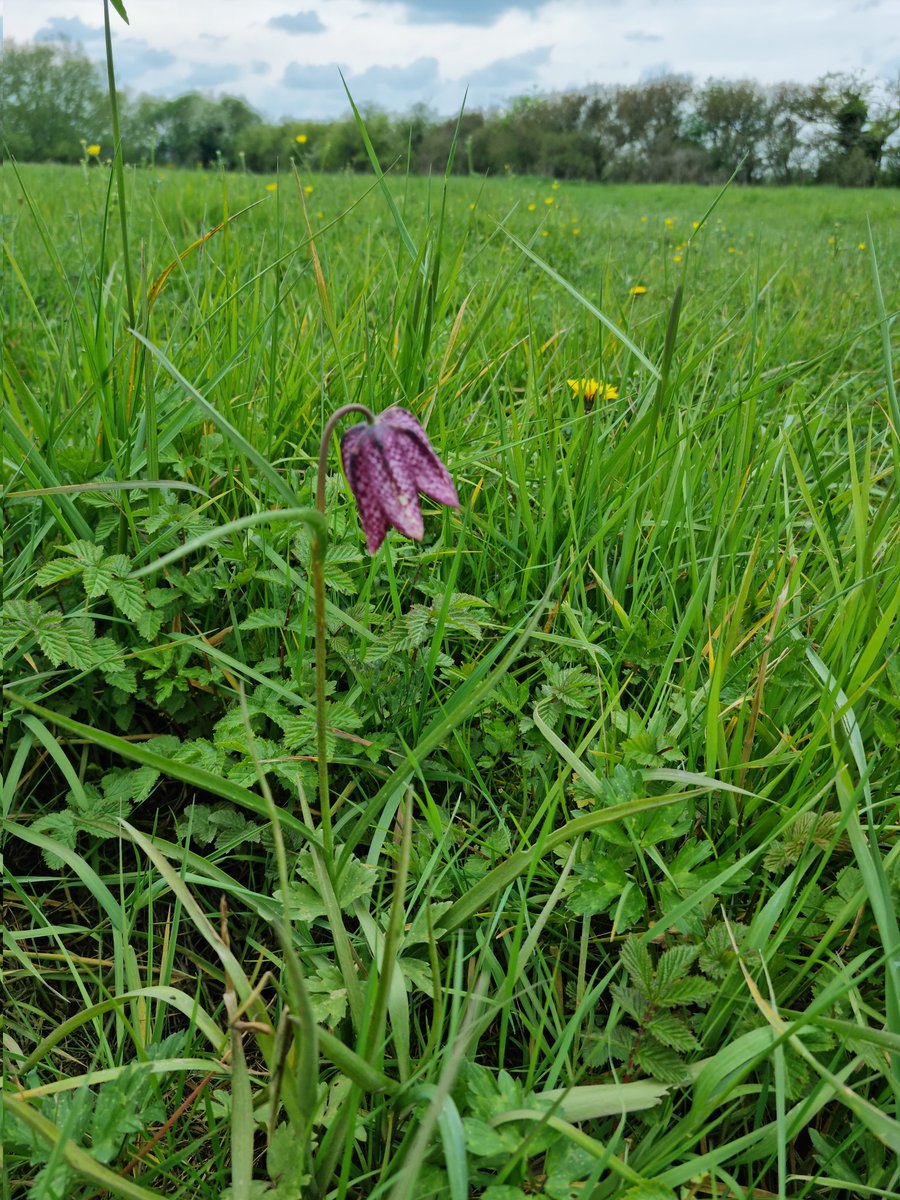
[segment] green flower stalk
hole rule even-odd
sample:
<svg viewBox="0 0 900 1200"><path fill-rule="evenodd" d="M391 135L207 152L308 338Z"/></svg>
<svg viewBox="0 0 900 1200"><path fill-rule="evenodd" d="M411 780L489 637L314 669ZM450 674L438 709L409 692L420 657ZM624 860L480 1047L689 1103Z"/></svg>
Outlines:
<svg viewBox="0 0 900 1200"><path fill-rule="evenodd" d="M324 428L319 452L316 507L324 519L327 461L332 435L340 419L351 413L361 413L366 419L345 432L341 442L341 457L347 479L356 500L369 554L376 554L391 526L409 538L422 539L424 528L419 492L448 507L459 508L458 496L450 474L434 450L418 420L404 408L390 407L377 417L365 406L353 403L342 406L331 415ZM327 541L324 524L321 531L314 531L312 568L315 612L316 704L318 779L323 847L327 863L333 862L333 832L328 777L327 733L325 716L326 690L326 638L324 569Z"/></svg>

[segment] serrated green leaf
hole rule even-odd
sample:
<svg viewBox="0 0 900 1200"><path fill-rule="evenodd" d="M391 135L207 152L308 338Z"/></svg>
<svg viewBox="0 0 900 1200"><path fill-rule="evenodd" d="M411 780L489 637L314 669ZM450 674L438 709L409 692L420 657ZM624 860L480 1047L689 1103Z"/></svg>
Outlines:
<svg viewBox="0 0 900 1200"><path fill-rule="evenodd" d="M658 758L656 737L648 732L642 731L624 740L621 746L623 756L644 765L651 765L656 762Z"/></svg>
<svg viewBox="0 0 900 1200"><path fill-rule="evenodd" d="M141 803L148 798L154 789L159 778L159 772L146 766L133 769L127 768L115 768L103 776L102 781L103 792L108 801L115 805L127 806L133 803ZM123 816L129 815L123 812Z"/></svg>
<svg viewBox="0 0 900 1200"><path fill-rule="evenodd" d="M649 1001L647 995L640 989L614 984L611 989L612 995L626 1013L634 1019L638 1024L642 1024L649 1008Z"/></svg>
<svg viewBox="0 0 900 1200"><path fill-rule="evenodd" d="M52 813L40 818L32 824L31 828L36 832L50 836L68 850L74 850L76 845L77 824L75 816L69 809L60 812ZM65 866L65 861L51 850L42 848L42 856L50 870L59 871Z"/></svg>
<svg viewBox="0 0 900 1200"><path fill-rule="evenodd" d="M146 609L146 601L141 580L113 578L109 582L107 590L115 605L122 613L132 621L136 621Z"/></svg>
<svg viewBox="0 0 900 1200"><path fill-rule="evenodd" d="M665 1083L683 1083L689 1076L684 1063L676 1052L656 1041L648 1032L635 1044L633 1051L635 1060L644 1073Z"/></svg>
<svg viewBox="0 0 900 1200"><path fill-rule="evenodd" d="M104 556L103 547L95 542L84 539L79 539L63 547L65 552L73 554L83 565L97 564Z"/></svg>
<svg viewBox="0 0 900 1200"><path fill-rule="evenodd" d="M657 998L658 1003L666 1007L673 1007L683 1005L705 1005L716 995L718 990L717 986L713 981L696 976L673 982L664 995L660 994Z"/></svg>
<svg viewBox="0 0 900 1200"><path fill-rule="evenodd" d="M279 628L284 628L287 618L286 610L278 608L260 608L252 611L239 625L240 629L250 631L258 629Z"/></svg>
<svg viewBox="0 0 900 1200"><path fill-rule="evenodd" d="M154 611L150 609L146 609L138 616L136 627L141 638L147 641L151 641L155 639L162 625L164 618L164 614L158 611Z"/></svg>
<svg viewBox="0 0 900 1200"><path fill-rule="evenodd" d="M79 616L65 620L64 626L68 645L66 660L73 667L84 669L95 665L96 659L94 624L90 618Z"/></svg>
<svg viewBox="0 0 900 1200"><path fill-rule="evenodd" d="M40 623L34 632L41 650L55 667L67 661L70 652L69 643L60 613L42 613Z"/></svg>
<svg viewBox="0 0 900 1200"><path fill-rule="evenodd" d="M269 1145L267 1156L267 1171L275 1186L265 1192L265 1200L293 1200L304 1195L310 1178L304 1169L307 1156L307 1148L303 1139L297 1137L296 1130L291 1121L284 1121L277 1127Z"/></svg>
<svg viewBox="0 0 900 1200"><path fill-rule="evenodd" d="M651 996L654 991L654 973L652 960L647 945L639 938L629 937L622 947L619 958L621 963L636 986L647 996Z"/></svg>
<svg viewBox="0 0 900 1200"><path fill-rule="evenodd" d="M141 1131L147 1124L160 1120L162 1116L161 1105L154 1099L152 1078L149 1073L137 1070L132 1066L126 1068L113 1080L103 1085L95 1094L94 1110L90 1126L91 1155L100 1163L110 1163L120 1151L123 1139L128 1135Z"/></svg>
<svg viewBox="0 0 900 1200"><path fill-rule="evenodd" d="M86 562L83 567L82 580L87 596L92 599L99 598L105 595L109 589L110 584L114 578L114 572L108 560L104 560L97 562Z"/></svg>
<svg viewBox="0 0 900 1200"><path fill-rule="evenodd" d="M650 1029L654 1037L664 1045L680 1052L696 1051L700 1049L700 1044L686 1023L681 1018L670 1012L661 1012L654 1015L650 1023Z"/></svg>
<svg viewBox="0 0 900 1200"><path fill-rule="evenodd" d="M656 970L656 981L658 992L663 995L674 982L686 976L699 953L699 947L687 945L676 945L666 950L658 960Z"/></svg>
<svg viewBox="0 0 900 1200"><path fill-rule="evenodd" d="M124 577L130 574L134 567L133 561L126 554L114 554L109 556L104 560L110 567L116 577Z"/></svg>
<svg viewBox="0 0 900 1200"><path fill-rule="evenodd" d="M136 693L138 685L137 673L133 667L113 666L100 668L106 682L111 686L130 696Z"/></svg>
<svg viewBox="0 0 900 1200"><path fill-rule="evenodd" d="M81 563L70 558L58 558L40 568L36 575L35 579L38 586L48 586L59 582L80 572L83 568Z"/></svg>
<svg viewBox="0 0 900 1200"><path fill-rule="evenodd" d="M172 752L172 757L183 763L194 764L213 774L221 773L224 765L225 757L223 750L207 739L194 739L181 745Z"/></svg>
<svg viewBox="0 0 900 1200"><path fill-rule="evenodd" d="M327 1027L333 1027L343 1020L348 1008L348 993L339 969L331 963L324 963L318 970L307 977L306 986L316 1021Z"/></svg>

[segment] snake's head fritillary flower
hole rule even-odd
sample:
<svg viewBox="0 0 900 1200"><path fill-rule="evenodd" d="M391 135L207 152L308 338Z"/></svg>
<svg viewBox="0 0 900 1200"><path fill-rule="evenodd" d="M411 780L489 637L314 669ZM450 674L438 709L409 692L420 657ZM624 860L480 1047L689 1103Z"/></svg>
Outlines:
<svg viewBox="0 0 900 1200"><path fill-rule="evenodd" d="M406 537L418 540L423 537L424 527L419 494L452 508L459 508L458 496L450 474L432 447L423 428L409 411L395 406L384 411L373 422L355 425L345 432L341 441L341 455L345 473L357 503L369 553L375 555L391 525Z"/></svg>

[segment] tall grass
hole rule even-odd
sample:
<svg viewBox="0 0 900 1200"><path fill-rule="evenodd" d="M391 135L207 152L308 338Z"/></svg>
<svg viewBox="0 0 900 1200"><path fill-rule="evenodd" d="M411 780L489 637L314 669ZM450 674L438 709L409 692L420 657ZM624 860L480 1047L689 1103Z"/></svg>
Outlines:
<svg viewBox="0 0 900 1200"><path fill-rule="evenodd" d="M699 188L594 187L541 181L228 175L125 169L121 191L105 170L8 166L1 175L4 258L4 814L7 904L6 1196L594 1197L900 1195L897 782L897 429L892 357L899 249L890 193L729 190L696 232L715 194ZM287 510L313 506L318 437L330 411L347 402L411 408L452 470L464 505L457 516L428 506L423 546L392 537L367 559L352 501L334 460L327 481L328 746L335 854L322 840L314 711L314 625L308 535ZM619 393L594 399L566 381L595 377ZM129 315L124 228L134 277L134 323Z"/></svg>

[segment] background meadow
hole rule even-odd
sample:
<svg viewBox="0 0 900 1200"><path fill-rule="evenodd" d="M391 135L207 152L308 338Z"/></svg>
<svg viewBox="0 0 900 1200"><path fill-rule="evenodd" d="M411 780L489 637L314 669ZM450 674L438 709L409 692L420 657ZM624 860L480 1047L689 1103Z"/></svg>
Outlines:
<svg viewBox="0 0 900 1200"><path fill-rule="evenodd" d="M892 360L900 251L893 193L552 183L548 180L232 174L149 169L115 170L6 164L3 169L4 683L3 807L7 936L4 1126L6 1196L587 1198L900 1195L900 1001L897 820L898 409ZM328 479L328 716L335 854L323 850L317 790L310 539L276 510L314 503L317 444L328 413L345 402L405 406L422 418L462 497L458 515L428 504L422 545L392 535L371 560L333 446Z"/></svg>

